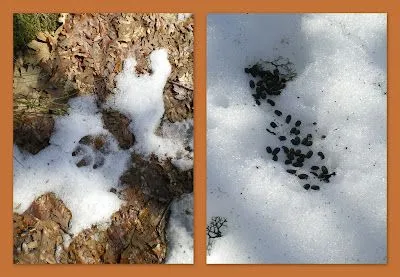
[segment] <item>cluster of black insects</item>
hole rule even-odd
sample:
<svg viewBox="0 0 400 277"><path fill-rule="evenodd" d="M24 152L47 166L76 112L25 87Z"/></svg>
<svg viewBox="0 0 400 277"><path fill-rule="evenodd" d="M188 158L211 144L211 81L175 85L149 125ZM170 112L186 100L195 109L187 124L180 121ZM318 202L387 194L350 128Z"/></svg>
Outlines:
<svg viewBox="0 0 400 277"><path fill-rule="evenodd" d="M313 144L313 135L309 133L302 135L300 128L303 123L299 120L293 120L290 114L285 117L282 112L276 109L274 113L278 118L282 118L282 122L279 127L275 121L270 122L269 126L266 130L271 134L278 137L282 144L287 144L280 147L271 148L271 146L266 146L266 152L272 156L272 160L277 162L279 159L278 154L283 152L283 156L284 164L292 168L287 168L287 172L296 176L300 179L308 181L313 178L321 182L329 183L331 177L337 174L334 172L329 172L328 168L324 165L312 165L308 168L305 168L305 162L313 157L319 156L316 160L320 162L325 159L325 155L320 151L315 155L311 148ZM254 80L250 80L249 84L252 89L256 88L256 94L252 94L257 105L261 104L260 99L264 100L274 108L275 102L271 99L267 99L266 95L275 96L280 95L282 89L286 87L286 83L289 79L279 72L278 66L272 71L263 69L261 65L257 64L245 69L245 73L251 74L253 78L262 77L256 84ZM303 185L304 189L320 190L320 186L307 183ZM283 135L279 134L280 129L287 129L287 134ZM321 139L325 139L326 136L322 134ZM313 126L318 125L314 121Z"/></svg>

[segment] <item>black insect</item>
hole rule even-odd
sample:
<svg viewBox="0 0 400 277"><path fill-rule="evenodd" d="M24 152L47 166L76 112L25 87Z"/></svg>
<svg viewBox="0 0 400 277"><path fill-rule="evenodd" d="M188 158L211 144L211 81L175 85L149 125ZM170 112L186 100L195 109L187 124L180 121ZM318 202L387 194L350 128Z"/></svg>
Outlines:
<svg viewBox="0 0 400 277"><path fill-rule="evenodd" d="M292 161L290 160L285 160L285 164L287 165L292 163Z"/></svg>
<svg viewBox="0 0 400 277"><path fill-rule="evenodd" d="M294 134L297 135L301 134L300 133L300 130L298 129L297 128Z"/></svg>
<svg viewBox="0 0 400 277"><path fill-rule="evenodd" d="M302 179L308 179L308 175L306 174L301 174L297 176L299 177L297 178Z"/></svg>
<svg viewBox="0 0 400 277"><path fill-rule="evenodd" d="M257 99L256 100L256 104L259 105L262 103Z"/></svg>
<svg viewBox="0 0 400 277"><path fill-rule="evenodd" d="M281 116L282 114L282 112L278 110L275 110L274 112L277 116Z"/></svg>
<svg viewBox="0 0 400 277"><path fill-rule="evenodd" d="M285 122L288 124L290 123L291 119L291 115L288 115L286 118Z"/></svg>
<svg viewBox="0 0 400 277"><path fill-rule="evenodd" d="M299 156L301 154L301 150L300 149L296 149L298 150L295 150L294 154L297 156Z"/></svg>
<svg viewBox="0 0 400 277"><path fill-rule="evenodd" d="M326 137L326 135L322 135L321 138L321 139L325 139Z"/></svg>
<svg viewBox="0 0 400 277"><path fill-rule="evenodd" d="M310 159L312 157L313 153L314 152L310 150L310 152L309 150L305 156L306 158Z"/></svg>
<svg viewBox="0 0 400 277"><path fill-rule="evenodd" d="M324 166L322 166L321 169L324 174L328 174L328 169Z"/></svg>
<svg viewBox="0 0 400 277"><path fill-rule="evenodd" d="M290 152L289 151L289 150L286 146L282 146L283 151L286 153Z"/></svg>
<svg viewBox="0 0 400 277"><path fill-rule="evenodd" d="M311 189L315 190L319 190L320 188L320 187L316 185L312 185L311 188Z"/></svg>
<svg viewBox="0 0 400 277"><path fill-rule="evenodd" d="M261 93L260 97L262 98L260 99L266 99L266 94L265 93Z"/></svg>
<svg viewBox="0 0 400 277"><path fill-rule="evenodd" d="M278 125L274 122L271 122L270 125L272 128L276 128L277 126Z"/></svg>
<svg viewBox="0 0 400 277"><path fill-rule="evenodd" d="M310 186L310 184L305 184L303 187L304 189L309 190Z"/></svg>
<svg viewBox="0 0 400 277"><path fill-rule="evenodd" d="M318 152L317 155L321 157L321 159L324 159L325 157L323 153L322 152Z"/></svg>
<svg viewBox="0 0 400 277"><path fill-rule="evenodd" d="M273 100L269 99L267 99L267 103L271 105L271 106L275 106L275 102Z"/></svg>
<svg viewBox="0 0 400 277"><path fill-rule="evenodd" d="M272 153L272 150L270 146L266 147L267 154L268 153Z"/></svg>
<svg viewBox="0 0 400 277"><path fill-rule="evenodd" d="M314 170L318 170L320 168L317 166L312 166L311 169Z"/></svg>
<svg viewBox="0 0 400 277"><path fill-rule="evenodd" d="M312 174L317 177L318 177L318 174L314 172L309 172Z"/></svg>
<svg viewBox="0 0 400 277"><path fill-rule="evenodd" d="M275 154L272 159L275 161L278 161L278 158Z"/></svg>
<svg viewBox="0 0 400 277"><path fill-rule="evenodd" d="M290 169L286 170L286 171L291 174L295 174L296 172L296 170Z"/></svg>
<svg viewBox="0 0 400 277"><path fill-rule="evenodd" d="M280 151L280 148L278 147L276 147L272 152L273 155L277 155Z"/></svg>
<svg viewBox="0 0 400 277"><path fill-rule="evenodd" d="M255 84L253 80L250 80L249 84L252 89L255 87Z"/></svg>
<svg viewBox="0 0 400 277"><path fill-rule="evenodd" d="M281 141L285 141L286 139L286 137L284 136L279 136L279 140Z"/></svg>
<svg viewBox="0 0 400 277"><path fill-rule="evenodd" d="M297 122L296 120L295 126L298 127L301 125L301 121L299 119Z"/></svg>
<svg viewBox="0 0 400 277"><path fill-rule="evenodd" d="M297 129L294 127L290 130L290 134L296 134L297 133Z"/></svg>

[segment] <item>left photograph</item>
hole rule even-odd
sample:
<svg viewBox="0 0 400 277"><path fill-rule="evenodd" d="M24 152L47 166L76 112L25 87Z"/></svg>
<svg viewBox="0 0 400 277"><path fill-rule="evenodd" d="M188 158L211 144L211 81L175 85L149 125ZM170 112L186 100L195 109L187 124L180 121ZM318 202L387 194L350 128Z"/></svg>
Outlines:
<svg viewBox="0 0 400 277"><path fill-rule="evenodd" d="M193 264L193 106L194 87L193 73L194 21L191 13L129 14L18 13L13 15L13 129L14 139L13 162L13 259L16 264Z"/></svg>

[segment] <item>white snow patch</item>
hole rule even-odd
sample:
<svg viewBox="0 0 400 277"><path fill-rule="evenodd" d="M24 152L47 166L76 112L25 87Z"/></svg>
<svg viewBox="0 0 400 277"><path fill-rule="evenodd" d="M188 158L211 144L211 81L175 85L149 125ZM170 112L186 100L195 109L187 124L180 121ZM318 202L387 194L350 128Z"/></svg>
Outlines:
<svg viewBox="0 0 400 277"><path fill-rule="evenodd" d="M181 196L183 197L174 201L171 206L171 213L168 225L167 232L168 250L166 263L171 264L193 264L193 193Z"/></svg>
<svg viewBox="0 0 400 277"><path fill-rule="evenodd" d="M177 161L176 165L183 165L183 169L187 169L193 158L191 154L185 150L184 139L178 141L175 136L182 136L178 133L174 134L170 131L173 126L167 126L161 130L162 135L157 135L156 131L160 124L164 111L163 90L168 77L171 71L171 67L168 60L167 50L161 49L152 52L150 56L152 74L145 74L138 77L135 72L135 67L137 63L134 58L130 58L125 61L123 71L116 77L117 89L112 97L111 96L107 102L106 106L111 106L118 110L133 120L130 126L132 132L135 134L136 142L134 150L144 155L155 154L161 159L168 157L172 157L173 161L182 159L185 161ZM183 128L189 129L193 123L192 121L181 123L177 123L174 131L178 131Z"/></svg>
<svg viewBox="0 0 400 277"><path fill-rule="evenodd" d="M35 155L21 152L18 147L14 145L14 157L23 164L15 163L14 170L14 203L20 204L16 212L21 213L26 210L35 198L47 192L54 192L72 212L71 228L69 232L76 234L82 230L98 222L108 221L112 213L118 210L122 202L117 196L108 190L118 184L120 175L124 172L129 156L129 151L120 150L110 134L103 127L100 116L95 108L94 97L87 96L74 98L70 102L71 107L69 115L56 118L54 133L50 141L50 145ZM110 138L111 152L105 156L105 162L102 167L94 169L90 166L77 168L76 164L77 160L71 154L78 144L80 138L89 134L93 135L102 134L108 134Z"/></svg>
<svg viewBox="0 0 400 277"><path fill-rule="evenodd" d="M207 259L207 263L386 263L387 256L386 231L386 159L386 14L321 14L299 15L212 15L208 17L207 148L207 184L208 188L207 209L209 219L213 216L224 216L229 220L226 235L217 239ZM266 146L276 147L283 144L265 130L271 121L284 124L275 130L284 134L289 133L283 119L274 114L275 108L302 121L301 132L312 133L314 137L313 151L323 151L326 157L324 161L327 167L338 174L327 184L321 184L321 191L307 191L302 188L304 182L286 172L287 167L280 161L275 163L265 151ZM279 56L286 57L295 64L298 77L289 83L282 94L274 99L276 106L272 107L265 103L256 106L249 87L250 76L244 73L244 68L261 60L271 60ZM320 139L321 135L327 135L325 140ZM310 167L312 163L305 163L305 167Z"/></svg>

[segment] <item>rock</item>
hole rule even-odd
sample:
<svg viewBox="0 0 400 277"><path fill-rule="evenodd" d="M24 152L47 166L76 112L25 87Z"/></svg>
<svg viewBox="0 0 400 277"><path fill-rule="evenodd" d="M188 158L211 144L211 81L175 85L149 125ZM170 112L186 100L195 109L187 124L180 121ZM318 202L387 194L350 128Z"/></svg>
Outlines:
<svg viewBox="0 0 400 277"><path fill-rule="evenodd" d="M110 131L118 141L119 145L122 149L128 149L134 145L135 141L135 137L129 130L129 125L131 121L125 116L117 111L111 110L103 110L102 116L104 124L104 128Z"/></svg>

